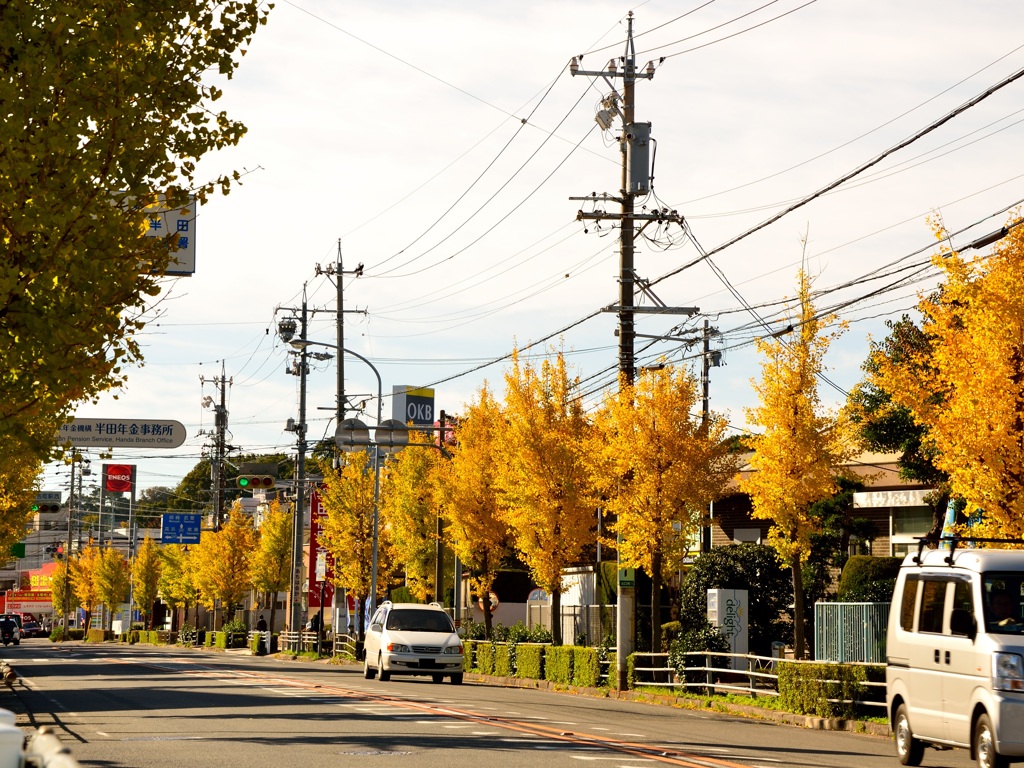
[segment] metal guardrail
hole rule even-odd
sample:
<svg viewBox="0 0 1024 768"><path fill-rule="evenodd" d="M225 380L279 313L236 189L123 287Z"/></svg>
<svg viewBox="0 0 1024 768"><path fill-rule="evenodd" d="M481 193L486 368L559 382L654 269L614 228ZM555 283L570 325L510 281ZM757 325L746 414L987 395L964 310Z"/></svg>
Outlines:
<svg viewBox="0 0 1024 768"><path fill-rule="evenodd" d="M332 633L323 633L319 635L315 632L305 630L300 632L281 632L278 636L278 643L281 650L296 653L306 652L311 653L318 653L322 655L331 655L334 644L334 637Z"/></svg>
<svg viewBox="0 0 1024 768"><path fill-rule="evenodd" d="M703 664L685 668L682 681L676 668L666 666L633 666L634 686L720 690L747 694L754 698L758 695L778 696L778 675L776 669L779 662L798 664L828 664L833 662L787 659L735 653L698 651L684 653L687 657L703 659ZM844 700L840 702L869 707L885 707L884 694L885 682L865 681L859 684L869 689L881 688L883 701L855 700ZM668 653L636 653L634 659L667 660ZM714 661L721 658L733 659L732 664L742 660L743 668L714 666ZM842 666L879 666L868 663L846 662ZM687 675L704 675L702 680L688 680ZM736 678L747 678L747 685L743 685ZM642 672L652 679L638 679ZM825 683L841 683L837 680L821 680ZM829 700L836 704L841 700Z"/></svg>

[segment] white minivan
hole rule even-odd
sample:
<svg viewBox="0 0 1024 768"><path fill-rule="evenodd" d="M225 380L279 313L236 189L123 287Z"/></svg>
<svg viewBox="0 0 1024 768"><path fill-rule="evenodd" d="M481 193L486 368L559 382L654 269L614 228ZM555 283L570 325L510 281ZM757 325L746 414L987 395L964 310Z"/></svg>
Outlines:
<svg viewBox="0 0 1024 768"><path fill-rule="evenodd" d="M896 582L887 634L887 711L901 765L921 765L925 746L967 748L980 768L1007 766L1012 758L1024 758L1024 624L1021 611L1024 604L1024 550L994 549L956 549L932 550L906 556Z"/></svg>

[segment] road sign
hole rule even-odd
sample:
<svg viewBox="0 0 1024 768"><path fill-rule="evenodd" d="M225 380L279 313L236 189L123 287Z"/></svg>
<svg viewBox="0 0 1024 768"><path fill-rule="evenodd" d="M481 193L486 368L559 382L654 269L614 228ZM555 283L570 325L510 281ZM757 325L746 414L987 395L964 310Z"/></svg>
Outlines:
<svg viewBox="0 0 1024 768"><path fill-rule="evenodd" d="M88 419L76 418L59 427L57 439L60 444L69 443L75 447L126 448L161 448L166 449L179 447L185 442L186 432L184 425L177 421L138 419Z"/></svg>
<svg viewBox="0 0 1024 768"><path fill-rule="evenodd" d="M201 524L201 514L175 513L166 513L162 515L161 544L200 544Z"/></svg>
<svg viewBox="0 0 1024 768"><path fill-rule="evenodd" d="M620 568L618 571L618 582L620 587L627 588L635 588L636 583L635 568Z"/></svg>

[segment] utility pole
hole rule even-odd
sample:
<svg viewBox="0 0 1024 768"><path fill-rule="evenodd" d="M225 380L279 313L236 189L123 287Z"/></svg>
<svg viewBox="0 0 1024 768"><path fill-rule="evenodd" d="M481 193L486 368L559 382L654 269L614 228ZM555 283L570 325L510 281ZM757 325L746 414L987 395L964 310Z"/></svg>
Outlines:
<svg viewBox="0 0 1024 768"><path fill-rule="evenodd" d="M226 379L224 360L219 378L207 379L201 376L201 383L211 382L219 389L219 401L215 403L210 397L203 400L204 407L213 406L215 414L215 428L212 434L214 441L213 457L211 461L211 483L213 498L213 530L219 531L222 523L224 502L224 465L227 447L226 442L226 434L228 422L228 412L226 406L226 388L233 383L233 379Z"/></svg>
<svg viewBox="0 0 1024 768"><path fill-rule="evenodd" d="M610 89L595 117L602 130L609 131L618 117L622 130L618 137L622 163L619 195L597 194L569 199L590 202L595 210L578 212L577 220L618 220L620 233L619 303L604 309L618 314L619 380L623 386L631 385L635 377L635 332L634 316L637 311L652 311L661 314L693 314L695 308L677 308L661 305L647 309L637 309L634 300L638 288L649 294L651 290L637 276L634 265L636 222L642 222L640 232L650 224L682 223L682 219L675 211L661 210L639 213L635 212L635 197L649 194L652 188L649 168L651 126L650 122L637 122L635 115L635 84L638 79L653 79L654 61L648 62L642 73L637 70L633 32L633 15L629 12L624 56L608 61L605 69L588 71L580 68L580 57L573 57L569 67L571 76L582 75L603 79ZM627 680L626 658L633 652L635 643L635 582L620 568L617 590L616 634L618 686L624 690ZM617 214L598 209L599 203L618 202L621 210ZM618 79L622 81L621 94L614 83Z"/></svg>

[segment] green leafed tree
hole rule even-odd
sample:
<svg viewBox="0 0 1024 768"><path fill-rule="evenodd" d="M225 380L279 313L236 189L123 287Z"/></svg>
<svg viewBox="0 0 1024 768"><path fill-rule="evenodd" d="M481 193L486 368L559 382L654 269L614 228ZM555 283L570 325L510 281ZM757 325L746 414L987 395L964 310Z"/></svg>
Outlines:
<svg viewBox="0 0 1024 768"><path fill-rule="evenodd" d="M267 6L252 1L172 0L156 3L125 3L118 0L37 0L0 3L0 248L0 446L0 464L7 465L12 456L27 456L40 463L54 455L54 432L73 407L123 383L128 365L143 358L134 337L183 234L148 237L153 203L189 210L185 218L195 219L192 197L201 203L219 187L226 192L233 178L197 179L197 162L210 151L237 144L246 128L215 107L223 91L215 84L232 75L257 27L266 21Z"/></svg>

